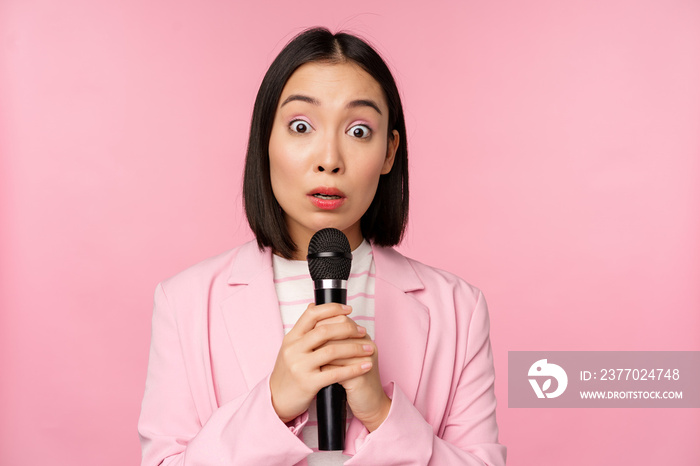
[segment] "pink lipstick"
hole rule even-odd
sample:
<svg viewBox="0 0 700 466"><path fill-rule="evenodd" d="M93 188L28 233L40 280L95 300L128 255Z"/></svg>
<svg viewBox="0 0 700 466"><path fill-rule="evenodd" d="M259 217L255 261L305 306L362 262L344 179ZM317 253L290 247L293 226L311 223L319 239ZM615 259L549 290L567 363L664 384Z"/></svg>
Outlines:
<svg viewBox="0 0 700 466"><path fill-rule="evenodd" d="M338 208L345 202L346 198L343 192L335 188L329 187L319 187L310 191L307 196L312 204L318 208L325 210L333 210Z"/></svg>

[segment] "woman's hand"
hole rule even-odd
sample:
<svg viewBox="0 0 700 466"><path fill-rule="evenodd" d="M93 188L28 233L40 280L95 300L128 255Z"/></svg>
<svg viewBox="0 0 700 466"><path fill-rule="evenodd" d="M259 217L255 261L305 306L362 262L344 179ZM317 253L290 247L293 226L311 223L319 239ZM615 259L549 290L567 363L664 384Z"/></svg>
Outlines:
<svg viewBox="0 0 700 466"><path fill-rule="evenodd" d="M391 406L391 400L383 390L379 374L377 347L367 334L363 336L363 345L370 345L374 349L370 354L360 357L337 359L322 367L322 371L334 370L340 367L352 366L359 364L372 363L370 370L358 376L338 382L346 389L347 401L354 416L358 418L370 432L376 430L387 417ZM348 316L342 315L320 321L316 324L317 329L324 325L342 323L348 321L355 323ZM338 345L338 341L329 341L326 346Z"/></svg>
<svg viewBox="0 0 700 466"><path fill-rule="evenodd" d="M284 338L270 379L270 386L273 407L283 423L289 422L308 409L309 404L320 389L334 383L343 383L368 372L373 367L368 358L375 348L371 341L365 338L366 330L347 317L352 307L335 303L318 305L310 304L294 326ZM346 363L327 366L334 361L346 361ZM322 325L316 325L322 321L327 321Z"/></svg>

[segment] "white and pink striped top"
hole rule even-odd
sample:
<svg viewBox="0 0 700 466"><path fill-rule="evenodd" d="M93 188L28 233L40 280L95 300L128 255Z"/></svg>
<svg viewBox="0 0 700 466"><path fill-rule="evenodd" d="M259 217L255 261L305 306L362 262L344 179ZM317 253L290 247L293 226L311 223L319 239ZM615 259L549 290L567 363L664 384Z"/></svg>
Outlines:
<svg viewBox="0 0 700 466"><path fill-rule="evenodd" d="M306 261L289 260L273 255L274 280L285 334L289 332L308 305L313 302L313 286ZM368 335L374 340L374 307L375 271L371 245L364 239L361 244L354 250L350 276L348 281L347 302L353 309L350 317L367 329ZM350 458L339 451L329 452L319 452L318 448L316 407L313 401L309 408L309 419L302 432L304 443L315 451L306 458L310 466L323 465L338 465ZM352 416L348 407L348 424Z"/></svg>

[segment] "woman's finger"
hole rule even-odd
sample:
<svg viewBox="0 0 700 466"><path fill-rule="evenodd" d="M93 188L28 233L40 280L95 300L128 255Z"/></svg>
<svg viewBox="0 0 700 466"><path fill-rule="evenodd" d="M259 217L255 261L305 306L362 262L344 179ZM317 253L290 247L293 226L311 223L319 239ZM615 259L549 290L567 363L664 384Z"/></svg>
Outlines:
<svg viewBox="0 0 700 466"><path fill-rule="evenodd" d="M348 320L342 323L336 323L317 326L304 335L300 340L301 348L307 351L313 351L330 341L363 338L367 332L365 328L356 324L353 320Z"/></svg>
<svg viewBox="0 0 700 466"><path fill-rule="evenodd" d="M347 321L351 321L353 320L344 315L340 315L336 316L324 319L317 322L314 328L317 328L318 326L331 324L338 323L342 323Z"/></svg>
<svg viewBox="0 0 700 466"><path fill-rule="evenodd" d="M352 306L344 305L337 303L327 303L320 305L310 304L294 325L288 334L293 334L293 337L298 338L304 335L313 329L318 322L329 318L342 315L343 316L349 315L352 311Z"/></svg>
<svg viewBox="0 0 700 466"><path fill-rule="evenodd" d="M363 375L370 371L373 365L372 361L361 361L356 364L345 366L336 366L330 365L324 366L320 372L316 376L321 387L331 385L334 383L341 383L346 381Z"/></svg>
<svg viewBox="0 0 700 466"><path fill-rule="evenodd" d="M361 339L356 339L352 340L345 340L336 344L328 344L315 350L310 357L310 361L314 367L320 367L332 364L343 366L350 365L337 363L338 362L360 358L370 358L374 351L374 347L365 340ZM355 363L360 362L358 359Z"/></svg>

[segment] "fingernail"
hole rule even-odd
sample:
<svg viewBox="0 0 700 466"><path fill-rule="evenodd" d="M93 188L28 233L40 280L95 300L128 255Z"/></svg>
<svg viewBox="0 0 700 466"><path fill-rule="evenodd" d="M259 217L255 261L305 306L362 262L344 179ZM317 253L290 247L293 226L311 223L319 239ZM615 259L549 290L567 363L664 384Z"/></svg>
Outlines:
<svg viewBox="0 0 700 466"><path fill-rule="evenodd" d="M361 369L365 370L371 368L372 364L371 362L368 362L361 365Z"/></svg>
<svg viewBox="0 0 700 466"><path fill-rule="evenodd" d="M373 349L374 348L370 345L363 345L363 350L367 352L371 352Z"/></svg>
<svg viewBox="0 0 700 466"><path fill-rule="evenodd" d="M361 326L358 325L357 328L359 333L366 333L366 331L367 331L365 327Z"/></svg>
<svg viewBox="0 0 700 466"><path fill-rule="evenodd" d="M351 306L347 305L342 305L342 309L345 311L350 311L352 309Z"/></svg>

